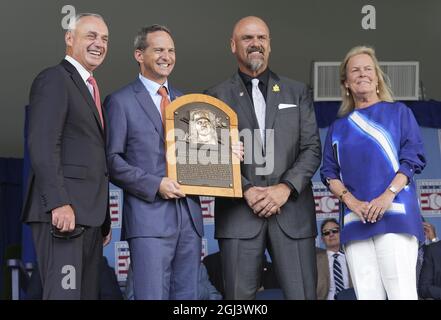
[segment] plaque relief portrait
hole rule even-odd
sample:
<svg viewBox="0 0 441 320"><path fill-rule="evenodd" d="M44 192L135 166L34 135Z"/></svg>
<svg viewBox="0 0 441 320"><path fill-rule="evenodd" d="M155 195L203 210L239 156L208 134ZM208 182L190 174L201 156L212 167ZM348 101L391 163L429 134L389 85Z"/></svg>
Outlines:
<svg viewBox="0 0 441 320"><path fill-rule="evenodd" d="M189 142L192 144L202 144L217 145L218 141L216 129L216 117L211 111L199 109L190 111L189 134Z"/></svg>

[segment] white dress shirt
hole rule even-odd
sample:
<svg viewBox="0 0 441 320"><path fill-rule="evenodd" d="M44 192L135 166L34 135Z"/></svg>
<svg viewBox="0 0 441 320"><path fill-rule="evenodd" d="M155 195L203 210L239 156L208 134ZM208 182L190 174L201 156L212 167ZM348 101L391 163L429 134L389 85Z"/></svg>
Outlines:
<svg viewBox="0 0 441 320"><path fill-rule="evenodd" d="M87 87L92 96L93 99L94 95L94 93L93 86L86 80L91 76L93 76L90 72L85 69L79 62L70 56L66 54L65 59L66 60L70 63L76 68Z"/></svg>
<svg viewBox="0 0 441 320"><path fill-rule="evenodd" d="M160 105L162 97L161 96L158 92L159 88L163 86L166 87L168 94L169 99L171 102L170 96L170 92L168 86L168 80L162 85L155 82L147 78L140 74L139 73L139 78L149 93L162 119Z"/></svg>
<svg viewBox="0 0 441 320"><path fill-rule="evenodd" d="M330 286L328 295L327 300L334 300L335 290L335 286L333 268L334 257L333 256L336 252L327 250L327 252L330 274ZM337 258L341 266L342 271L344 288L347 289L349 286L348 270L347 265L346 259L344 254L340 252L337 252L339 254Z"/></svg>

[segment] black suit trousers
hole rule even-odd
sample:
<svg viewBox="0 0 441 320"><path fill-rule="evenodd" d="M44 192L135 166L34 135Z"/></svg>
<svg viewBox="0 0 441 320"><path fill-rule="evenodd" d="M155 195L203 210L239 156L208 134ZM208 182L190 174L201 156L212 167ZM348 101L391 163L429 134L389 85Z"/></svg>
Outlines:
<svg viewBox="0 0 441 320"><path fill-rule="evenodd" d="M37 262L43 286L43 300L94 300L99 298L99 271L103 248L101 231L100 227L85 227L85 231L78 237L69 240L65 239L55 238L51 233L51 223L30 223L31 227L38 260Z"/></svg>

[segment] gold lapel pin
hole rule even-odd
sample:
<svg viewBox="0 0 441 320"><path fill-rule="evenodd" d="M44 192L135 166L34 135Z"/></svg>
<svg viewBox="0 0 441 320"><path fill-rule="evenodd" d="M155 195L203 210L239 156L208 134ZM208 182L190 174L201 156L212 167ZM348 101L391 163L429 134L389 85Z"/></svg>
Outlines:
<svg viewBox="0 0 441 320"><path fill-rule="evenodd" d="M278 84L275 84L272 89L273 92L280 92L280 88Z"/></svg>

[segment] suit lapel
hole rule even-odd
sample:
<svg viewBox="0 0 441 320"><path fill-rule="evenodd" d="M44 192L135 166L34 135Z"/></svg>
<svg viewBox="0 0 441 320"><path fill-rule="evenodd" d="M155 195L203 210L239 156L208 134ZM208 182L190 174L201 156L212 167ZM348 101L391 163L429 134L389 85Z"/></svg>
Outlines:
<svg viewBox="0 0 441 320"><path fill-rule="evenodd" d="M282 89L280 82L280 79L275 73L271 72L270 73L267 90L267 94L266 113L265 125L266 129L273 129L274 123L278 110L278 106L280 102L281 91Z"/></svg>
<svg viewBox="0 0 441 320"><path fill-rule="evenodd" d="M245 86L238 73L236 73L232 78L231 94L233 98L233 101L237 102L236 104L242 113L246 115L248 121L251 125L251 128L257 128L257 120L254 109L253 103L249 95Z"/></svg>
<svg viewBox="0 0 441 320"><path fill-rule="evenodd" d="M137 78L133 84L132 83L136 98L144 111L152 121L156 130L160 136L163 141L165 141L164 137L164 133L161 117L149 93L140 80Z"/></svg>
<svg viewBox="0 0 441 320"><path fill-rule="evenodd" d="M243 127L254 129L258 129L258 123L257 118L255 112L254 105L251 97L250 97L244 84L238 73L236 73L232 79L232 93L234 100L238 102L237 104L242 112L245 114L251 126L245 126ZM260 133L255 135L253 130L253 137L257 140L260 145L262 150L264 150Z"/></svg>
<svg viewBox="0 0 441 320"><path fill-rule="evenodd" d="M71 78L74 83L77 87L90 108L94 116L101 133L104 136L103 128L101 124L101 120L94 100L91 94L83 80L78 72L75 67L66 60L62 60L61 64L62 64L65 69L71 74Z"/></svg>
<svg viewBox="0 0 441 320"><path fill-rule="evenodd" d="M173 87L170 86L170 83L168 86L170 98L171 102L175 101L174 100L182 95L182 93L181 93L173 88Z"/></svg>

